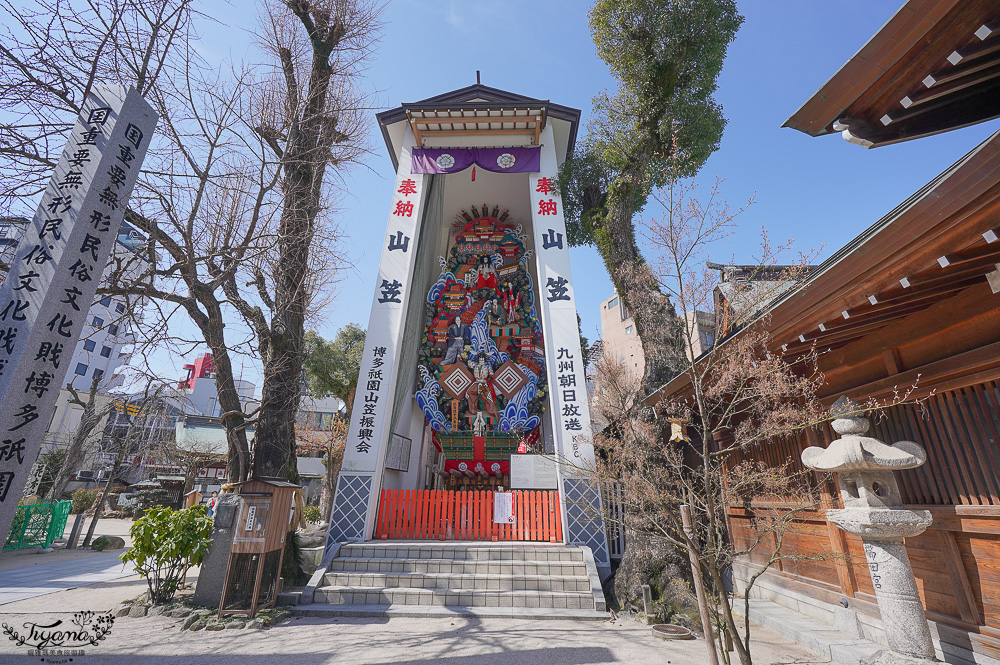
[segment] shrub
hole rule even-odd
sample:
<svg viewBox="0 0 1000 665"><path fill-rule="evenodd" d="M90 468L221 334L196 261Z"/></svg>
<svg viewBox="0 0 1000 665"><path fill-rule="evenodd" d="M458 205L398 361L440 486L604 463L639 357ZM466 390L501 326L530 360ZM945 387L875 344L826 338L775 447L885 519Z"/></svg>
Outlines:
<svg viewBox="0 0 1000 665"><path fill-rule="evenodd" d="M73 492L71 496L72 500L71 512L74 514L84 512L92 507L97 499L100 489L88 489L80 488Z"/></svg>
<svg viewBox="0 0 1000 665"><path fill-rule="evenodd" d="M137 574L147 580L150 600L155 604L163 604L171 600L180 585L181 577L186 564L199 565L207 554L210 543L211 521L204 506L194 506L187 509L177 511L164 507L151 507L131 527L132 546L120 557L123 562L133 562Z"/></svg>
<svg viewBox="0 0 1000 665"><path fill-rule="evenodd" d="M303 517L307 523L317 523L321 521L322 515L318 506L310 505L306 505L303 509Z"/></svg>

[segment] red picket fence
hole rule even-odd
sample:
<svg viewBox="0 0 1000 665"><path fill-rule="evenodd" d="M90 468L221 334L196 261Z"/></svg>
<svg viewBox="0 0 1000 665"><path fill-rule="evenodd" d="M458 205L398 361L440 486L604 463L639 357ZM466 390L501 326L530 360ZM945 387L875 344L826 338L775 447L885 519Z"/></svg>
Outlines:
<svg viewBox="0 0 1000 665"><path fill-rule="evenodd" d="M557 491L513 491L513 510L515 519L513 523L493 524L494 491L393 490L382 489L375 537L381 539L416 539L562 542L559 497Z"/></svg>

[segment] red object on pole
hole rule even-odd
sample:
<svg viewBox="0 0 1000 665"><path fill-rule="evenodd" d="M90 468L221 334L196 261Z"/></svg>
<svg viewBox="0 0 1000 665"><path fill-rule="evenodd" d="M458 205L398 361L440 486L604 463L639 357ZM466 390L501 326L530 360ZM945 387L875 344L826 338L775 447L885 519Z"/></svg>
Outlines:
<svg viewBox="0 0 1000 665"><path fill-rule="evenodd" d="M484 461L486 453L486 445L484 436L474 436L473 441L473 456L475 461Z"/></svg>

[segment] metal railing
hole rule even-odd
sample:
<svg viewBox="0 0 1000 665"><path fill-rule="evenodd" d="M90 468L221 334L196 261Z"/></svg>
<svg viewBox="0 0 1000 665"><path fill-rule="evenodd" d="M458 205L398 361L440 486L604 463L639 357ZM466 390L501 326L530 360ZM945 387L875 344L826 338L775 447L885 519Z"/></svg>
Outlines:
<svg viewBox="0 0 1000 665"><path fill-rule="evenodd" d="M2 550L14 550L39 545L48 548L55 539L61 537L65 529L72 502L68 500L55 502L47 501L31 505L19 505L8 537Z"/></svg>

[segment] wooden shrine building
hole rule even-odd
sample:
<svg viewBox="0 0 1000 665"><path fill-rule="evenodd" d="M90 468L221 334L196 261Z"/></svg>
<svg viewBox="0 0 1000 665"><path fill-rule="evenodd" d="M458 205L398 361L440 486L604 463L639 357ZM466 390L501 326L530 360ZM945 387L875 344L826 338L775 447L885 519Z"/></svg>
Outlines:
<svg viewBox="0 0 1000 665"><path fill-rule="evenodd" d="M934 520L927 532L905 541L935 642L949 663L1000 662L1000 131L996 132L811 272L802 285L773 301L767 311L774 350L794 356L816 346L826 383L820 394L827 403L844 394L856 399L883 398L915 384L915 396L929 397L922 407L898 406L873 419L873 436L888 442L911 439L925 448L929 459L921 468L896 472L906 507L930 510ZM909 0L863 48L784 124L814 136L840 132L847 141L872 149L1000 117L1000 4L991 1ZM832 551L845 557L779 563L757 581L755 594L832 624L833 610L845 597L870 639L882 640L879 613L860 541L824 519L825 509L841 507L835 484L828 484L823 499L783 541L786 553ZM836 435L816 429L799 440L768 446L752 454L777 465L788 459L798 466L803 447L828 444ZM729 520L736 545L751 536L755 505L730 507ZM680 376L651 398L683 394L685 379ZM736 583L746 578L746 566L734 565Z"/></svg>

